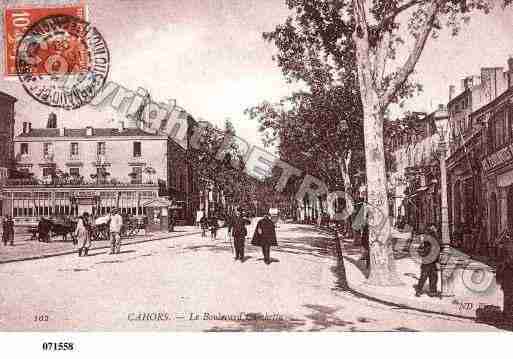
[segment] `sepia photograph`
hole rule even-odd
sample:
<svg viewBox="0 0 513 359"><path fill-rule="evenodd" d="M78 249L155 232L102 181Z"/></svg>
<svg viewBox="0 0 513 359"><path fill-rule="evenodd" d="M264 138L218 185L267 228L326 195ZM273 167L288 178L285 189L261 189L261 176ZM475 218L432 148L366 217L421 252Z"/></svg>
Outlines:
<svg viewBox="0 0 513 359"><path fill-rule="evenodd" d="M389 332L491 332L501 335L513 332L513 34L513 0L1 0L0 131L0 336L16 333L41 332L40 351L75 351L77 344L70 340L45 340L53 332L259 333L382 332L402 338Z"/></svg>

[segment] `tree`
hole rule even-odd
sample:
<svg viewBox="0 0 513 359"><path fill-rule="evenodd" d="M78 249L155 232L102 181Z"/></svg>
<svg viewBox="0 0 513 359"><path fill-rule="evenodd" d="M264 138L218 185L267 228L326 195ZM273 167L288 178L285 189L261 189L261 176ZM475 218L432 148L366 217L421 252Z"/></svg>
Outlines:
<svg viewBox="0 0 513 359"><path fill-rule="evenodd" d="M360 97L362 109L367 185L367 201L370 209L370 246L371 268L368 280L372 284L385 286L401 284L396 274L391 243L389 239L390 230L383 130L384 121L390 105L414 94L418 86L409 81L428 39L435 36L446 26L454 35L458 34L462 23L468 21L470 12L479 10L487 12L491 5L487 0L286 0L289 8L295 10L295 18L289 17L284 25L278 26L274 32L264 34L264 38L275 43L281 52L276 58L285 75L297 79L307 79L317 87L341 77L346 85L352 86L355 96ZM307 69L294 55L300 54L303 58L312 53L321 53L322 57L313 57ZM329 69L325 72L316 72L312 70ZM502 4L509 5L512 0L506 0ZM304 44L299 43L296 39L304 39ZM404 59L397 56L406 52ZM321 75L316 84L317 73Z"/></svg>
<svg viewBox="0 0 513 359"><path fill-rule="evenodd" d="M241 149L235 138L235 130L228 118L225 122L225 129L220 129L210 125L199 124L195 129L192 141L196 143L187 150L188 161L192 166L194 171L200 182L200 186L205 189L212 187L218 194L222 194L227 201L229 207L249 202L253 184L248 175L244 172L243 157L244 154Z"/></svg>

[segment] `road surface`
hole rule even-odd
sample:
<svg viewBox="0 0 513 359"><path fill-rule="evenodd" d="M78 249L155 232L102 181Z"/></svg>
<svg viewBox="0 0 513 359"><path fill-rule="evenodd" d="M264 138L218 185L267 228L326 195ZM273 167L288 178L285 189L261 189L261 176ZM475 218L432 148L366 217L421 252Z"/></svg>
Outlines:
<svg viewBox="0 0 513 359"><path fill-rule="evenodd" d="M196 235L124 246L120 255L108 255L107 250L93 250L87 258L70 255L0 265L0 331L26 330L37 331L109 331L113 330L212 331L423 331L497 330L493 327L460 318L429 314L378 303L361 297L344 289L344 283L331 251L327 249L327 238L311 227L289 224L278 227L279 248L272 248L273 263L266 265L258 248L247 245L245 262L235 261L224 228L219 233L219 239L215 241Z"/></svg>

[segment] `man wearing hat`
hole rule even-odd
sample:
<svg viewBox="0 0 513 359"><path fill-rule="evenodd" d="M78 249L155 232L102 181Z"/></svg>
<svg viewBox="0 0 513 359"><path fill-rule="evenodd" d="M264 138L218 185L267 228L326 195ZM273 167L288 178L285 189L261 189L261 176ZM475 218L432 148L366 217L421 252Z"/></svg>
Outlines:
<svg viewBox="0 0 513 359"><path fill-rule="evenodd" d="M121 228L123 224L123 220L117 208L113 208L111 211L110 222L110 226L109 226L111 238L111 249L110 254L119 254L120 250L121 242L121 235L120 237Z"/></svg>
<svg viewBox="0 0 513 359"><path fill-rule="evenodd" d="M230 224L231 233L234 240L235 254L235 260L241 259L239 260L244 263L244 256L245 238L247 234L246 226L250 224L249 220L244 218L242 209L238 208L238 213L232 220Z"/></svg>

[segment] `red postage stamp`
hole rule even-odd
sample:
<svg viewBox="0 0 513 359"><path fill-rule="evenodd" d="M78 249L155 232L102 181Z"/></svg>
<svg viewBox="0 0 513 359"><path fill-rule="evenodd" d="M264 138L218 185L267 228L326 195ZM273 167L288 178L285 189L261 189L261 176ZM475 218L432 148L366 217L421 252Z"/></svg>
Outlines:
<svg viewBox="0 0 513 359"><path fill-rule="evenodd" d="M54 15L64 15L73 16L86 21L86 5L82 3L75 5L64 5L52 7L28 7L30 6L6 8L4 12L4 31L5 37L4 42L5 46L4 51L5 56L4 61L4 76L17 76L16 61L16 52L20 41L28 29L40 20L46 17Z"/></svg>

